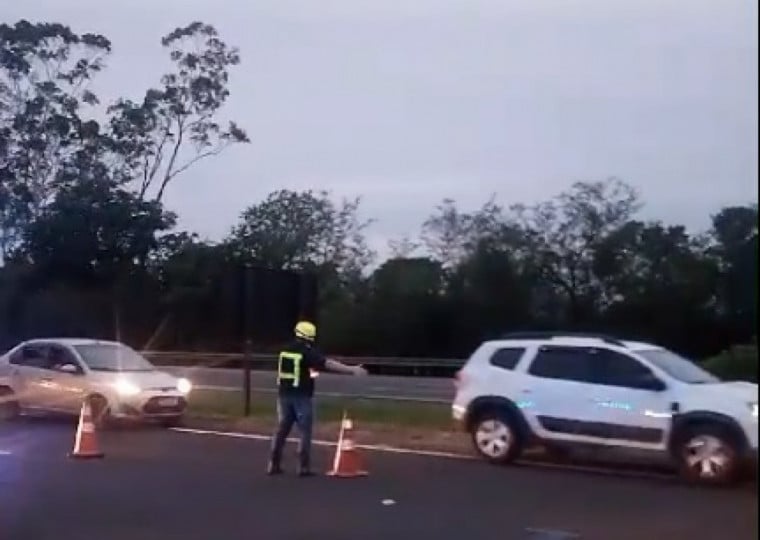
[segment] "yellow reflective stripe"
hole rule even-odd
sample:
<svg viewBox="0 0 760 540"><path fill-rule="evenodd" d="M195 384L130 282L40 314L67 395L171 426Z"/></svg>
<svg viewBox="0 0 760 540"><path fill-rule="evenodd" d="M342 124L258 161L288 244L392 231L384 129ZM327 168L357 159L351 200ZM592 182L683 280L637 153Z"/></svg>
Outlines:
<svg viewBox="0 0 760 540"><path fill-rule="evenodd" d="M303 355L299 353L281 352L278 361L278 385L281 380L293 380L293 387L298 387L300 382L300 365ZM293 372L287 372L283 371L283 360L291 360L293 363Z"/></svg>

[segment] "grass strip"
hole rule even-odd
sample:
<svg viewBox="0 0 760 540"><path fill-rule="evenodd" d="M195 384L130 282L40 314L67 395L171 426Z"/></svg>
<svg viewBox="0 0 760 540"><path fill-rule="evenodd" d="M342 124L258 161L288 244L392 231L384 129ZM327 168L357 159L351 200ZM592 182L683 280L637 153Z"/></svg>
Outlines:
<svg viewBox="0 0 760 540"><path fill-rule="evenodd" d="M445 404L409 402L326 396L316 395L315 400L317 422L335 422L340 420L345 409L352 418L364 423L447 430L451 428L451 419L450 406ZM243 418L243 392L234 390L226 391L202 389L193 391L189 401L189 411L192 416L219 416L237 418ZM253 393L251 397L251 417L267 420L274 420L276 416L276 394Z"/></svg>

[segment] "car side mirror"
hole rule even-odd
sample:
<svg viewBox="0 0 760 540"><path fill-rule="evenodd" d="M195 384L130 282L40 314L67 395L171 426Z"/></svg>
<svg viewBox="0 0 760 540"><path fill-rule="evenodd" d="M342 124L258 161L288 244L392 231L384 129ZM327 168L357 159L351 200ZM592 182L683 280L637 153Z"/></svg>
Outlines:
<svg viewBox="0 0 760 540"><path fill-rule="evenodd" d="M60 366L59 365L58 370L65 373L75 374L79 374L79 370L76 365L70 364L64 364Z"/></svg>

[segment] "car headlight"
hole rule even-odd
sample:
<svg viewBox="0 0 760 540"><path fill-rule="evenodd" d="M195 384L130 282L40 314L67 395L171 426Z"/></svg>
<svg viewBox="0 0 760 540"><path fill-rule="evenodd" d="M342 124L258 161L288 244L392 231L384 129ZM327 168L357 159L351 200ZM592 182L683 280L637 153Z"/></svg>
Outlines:
<svg viewBox="0 0 760 540"><path fill-rule="evenodd" d="M751 411L752 416L756 419L758 418L758 404L756 401L755 403L751 403L749 404L752 412Z"/></svg>
<svg viewBox="0 0 760 540"><path fill-rule="evenodd" d="M189 394L192 389L192 383L188 379L184 378L179 378L176 386L178 391L184 394Z"/></svg>
<svg viewBox="0 0 760 540"><path fill-rule="evenodd" d="M139 394L141 391L140 387L133 383L127 380L121 379L114 384L114 386L118 394L125 397L132 396Z"/></svg>

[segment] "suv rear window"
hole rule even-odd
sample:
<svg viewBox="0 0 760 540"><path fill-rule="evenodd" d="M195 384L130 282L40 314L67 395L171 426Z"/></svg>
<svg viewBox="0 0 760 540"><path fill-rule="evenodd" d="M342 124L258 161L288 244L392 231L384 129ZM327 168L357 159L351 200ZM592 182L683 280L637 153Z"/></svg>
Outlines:
<svg viewBox="0 0 760 540"><path fill-rule="evenodd" d="M521 359L525 351L525 348L501 348L494 352L490 359L490 364L497 367L508 370L513 370Z"/></svg>

